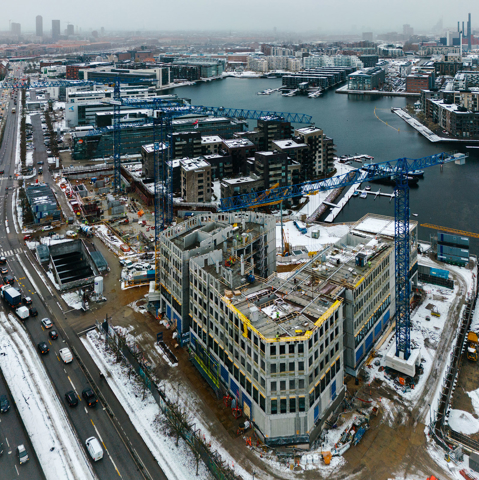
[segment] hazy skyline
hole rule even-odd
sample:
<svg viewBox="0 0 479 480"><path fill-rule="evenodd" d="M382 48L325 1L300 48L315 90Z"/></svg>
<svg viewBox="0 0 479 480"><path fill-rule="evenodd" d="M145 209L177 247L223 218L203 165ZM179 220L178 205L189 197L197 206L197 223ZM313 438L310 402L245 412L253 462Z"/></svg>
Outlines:
<svg viewBox="0 0 479 480"><path fill-rule="evenodd" d="M9 21L21 23L22 33L35 30L35 15L42 15L44 35L50 35L52 19L60 19L62 34L68 22L85 31L102 27L111 31L126 30L130 31L143 30L157 31L186 30L219 30L270 31L276 27L278 31L332 33L350 33L395 31L402 32L402 24L409 24L417 31L429 31L442 17L444 28L457 28L457 21L466 22L468 12L472 14L473 27L479 24L479 3L461 0L453 3L442 0L407 0L384 3L371 0L344 0L337 2L318 0L306 0L292 4L288 1L245 0L238 2L227 0L185 0L178 2L159 0L142 0L135 2L120 0L113 2L102 0L84 0L80 3L24 0L20 3L7 2L3 5L0 29L5 32L9 27Z"/></svg>

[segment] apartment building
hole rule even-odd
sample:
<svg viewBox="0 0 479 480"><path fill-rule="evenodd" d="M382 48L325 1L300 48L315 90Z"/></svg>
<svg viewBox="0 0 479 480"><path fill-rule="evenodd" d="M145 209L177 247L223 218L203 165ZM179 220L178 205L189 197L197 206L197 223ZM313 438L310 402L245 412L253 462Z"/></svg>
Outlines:
<svg viewBox="0 0 479 480"><path fill-rule="evenodd" d="M308 127L304 128L296 129L294 133L299 142L309 145L309 160L311 164L310 168L311 172L311 178L318 177L327 173L332 169L334 160L334 151L329 148L328 137L324 134L323 130L316 127Z"/></svg>
<svg viewBox="0 0 479 480"><path fill-rule="evenodd" d="M197 158L186 159L180 160L181 172L181 196L185 202L199 203L210 202L212 193L211 184L211 165L201 157Z"/></svg>

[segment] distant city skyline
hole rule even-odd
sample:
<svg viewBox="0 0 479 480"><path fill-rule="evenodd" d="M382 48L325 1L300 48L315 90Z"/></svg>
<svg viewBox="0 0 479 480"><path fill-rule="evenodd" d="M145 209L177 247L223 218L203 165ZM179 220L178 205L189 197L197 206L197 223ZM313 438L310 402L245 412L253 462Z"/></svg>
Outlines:
<svg viewBox="0 0 479 480"><path fill-rule="evenodd" d="M210 30L263 31L291 32L306 33L316 32L326 34L360 34L364 31L378 33L394 31L402 33L404 24L410 25L416 33L432 33L433 27L443 18L444 29L454 29L457 21L466 22L468 13L472 13L473 27L475 21L479 23L479 3L465 2L454 6L444 0L424 0L420 2L407 0L386 8L378 8L377 2L365 0L359 4L353 0L343 0L339 9L337 4L320 0L304 0L301 4L293 6L285 0L277 0L273 9L270 2L265 0L245 0L239 5L227 5L221 0L183 0L179 14L178 4L148 1L138 9L126 0L118 0L112 8L111 2L85 0L79 9L75 4L53 2L49 0L41 3L25 0L21 4L10 2L2 6L1 31L8 31L12 22L22 24L22 34L34 33L36 28L36 15L43 16L43 35L51 35L51 20L60 19L62 25L72 24L81 28L83 32L100 29L102 25L109 31L206 31Z"/></svg>

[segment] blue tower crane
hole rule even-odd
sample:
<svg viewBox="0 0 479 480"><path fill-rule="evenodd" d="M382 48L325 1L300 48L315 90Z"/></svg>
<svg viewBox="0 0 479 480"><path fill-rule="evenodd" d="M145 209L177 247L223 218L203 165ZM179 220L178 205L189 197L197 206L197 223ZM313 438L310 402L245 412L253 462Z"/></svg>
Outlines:
<svg viewBox="0 0 479 480"><path fill-rule="evenodd" d="M426 168L451 162L458 158L452 153L441 153L418 159L401 158L397 160L368 165L360 169L352 170L346 174L338 175L327 179L280 187L258 192L254 192L220 200L220 210L225 211L239 210L273 203L316 192L345 187L370 181L391 177L395 179L395 266L396 284L395 288L396 298L396 356L407 360L411 354L410 333L410 310L409 305L411 292L409 278L410 239L409 214L409 193L408 174L416 170L422 170Z"/></svg>

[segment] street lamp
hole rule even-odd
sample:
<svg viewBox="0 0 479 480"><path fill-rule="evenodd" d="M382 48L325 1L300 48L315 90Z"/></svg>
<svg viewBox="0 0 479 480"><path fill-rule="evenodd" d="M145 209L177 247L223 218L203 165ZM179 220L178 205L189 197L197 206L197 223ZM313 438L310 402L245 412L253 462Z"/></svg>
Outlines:
<svg viewBox="0 0 479 480"><path fill-rule="evenodd" d="M256 479L255 478L255 474L257 473L253 468L252 476L252 480Z"/></svg>

